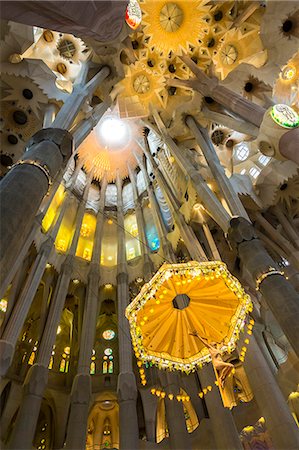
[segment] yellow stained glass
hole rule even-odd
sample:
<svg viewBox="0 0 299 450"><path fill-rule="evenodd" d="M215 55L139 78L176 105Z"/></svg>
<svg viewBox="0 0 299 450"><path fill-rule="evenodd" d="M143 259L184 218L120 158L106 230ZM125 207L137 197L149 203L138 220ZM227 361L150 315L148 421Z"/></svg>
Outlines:
<svg viewBox="0 0 299 450"><path fill-rule="evenodd" d="M96 227L96 218L93 214L88 212L84 214L84 216L81 227L80 232L80 236L78 242L76 253L76 256L80 257L88 261L91 260L94 242L94 238Z"/></svg>
<svg viewBox="0 0 299 450"><path fill-rule="evenodd" d="M51 203L42 221L42 231L47 232L51 226L58 212L60 205L61 205L65 195L65 189L63 185L60 185L57 190Z"/></svg>

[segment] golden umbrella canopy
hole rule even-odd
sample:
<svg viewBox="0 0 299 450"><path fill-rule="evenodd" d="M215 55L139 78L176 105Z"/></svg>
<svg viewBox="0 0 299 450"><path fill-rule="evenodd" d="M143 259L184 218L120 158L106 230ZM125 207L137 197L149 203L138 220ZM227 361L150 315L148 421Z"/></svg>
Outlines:
<svg viewBox="0 0 299 450"><path fill-rule="evenodd" d="M174 369L189 372L211 360L210 354L208 349L201 340L189 334L194 330L211 344L221 344L219 353L230 352L234 349L240 331L244 326L246 314L252 309L251 299L245 292L238 280L229 273L225 264L221 262L197 262L193 261L182 264L164 264L149 282L145 284L138 295L126 309L126 316L130 323L131 336L136 357L143 362L151 362L161 368Z"/></svg>

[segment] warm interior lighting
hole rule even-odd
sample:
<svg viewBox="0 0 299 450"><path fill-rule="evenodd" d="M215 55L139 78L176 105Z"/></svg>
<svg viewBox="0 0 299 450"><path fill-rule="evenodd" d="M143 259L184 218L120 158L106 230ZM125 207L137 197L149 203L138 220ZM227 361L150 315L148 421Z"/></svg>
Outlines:
<svg viewBox="0 0 299 450"><path fill-rule="evenodd" d="M118 118L114 116L106 116L99 124L96 128L96 133L102 147L105 147L109 150L118 150L128 145L130 141L131 137L131 131L129 126L127 122Z"/></svg>

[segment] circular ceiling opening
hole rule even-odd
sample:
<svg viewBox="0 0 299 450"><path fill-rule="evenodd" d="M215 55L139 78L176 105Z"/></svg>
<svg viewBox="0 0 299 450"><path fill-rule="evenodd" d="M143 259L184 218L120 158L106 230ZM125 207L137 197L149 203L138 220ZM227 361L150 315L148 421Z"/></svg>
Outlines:
<svg viewBox="0 0 299 450"><path fill-rule="evenodd" d="M173 307L177 309L182 310L188 307L190 303L190 297L186 294L177 294L172 301L173 305Z"/></svg>
<svg viewBox="0 0 299 450"><path fill-rule="evenodd" d="M107 116L102 120L96 128L96 133L99 140L100 145L108 150L119 150L127 146L131 139L131 131L130 127L127 122L116 117L112 116Z"/></svg>

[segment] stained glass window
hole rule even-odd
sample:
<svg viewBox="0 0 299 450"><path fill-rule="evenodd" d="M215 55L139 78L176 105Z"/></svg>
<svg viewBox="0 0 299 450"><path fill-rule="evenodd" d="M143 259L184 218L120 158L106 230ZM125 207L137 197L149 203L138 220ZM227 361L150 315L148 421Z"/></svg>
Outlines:
<svg viewBox="0 0 299 450"><path fill-rule="evenodd" d="M115 335L115 332L112 330L110 329L105 330L102 334L103 338L106 340L110 340L114 339Z"/></svg>
<svg viewBox="0 0 299 450"><path fill-rule="evenodd" d="M104 350L104 354L107 356L113 355L112 354L113 352L111 348L107 348Z"/></svg>

